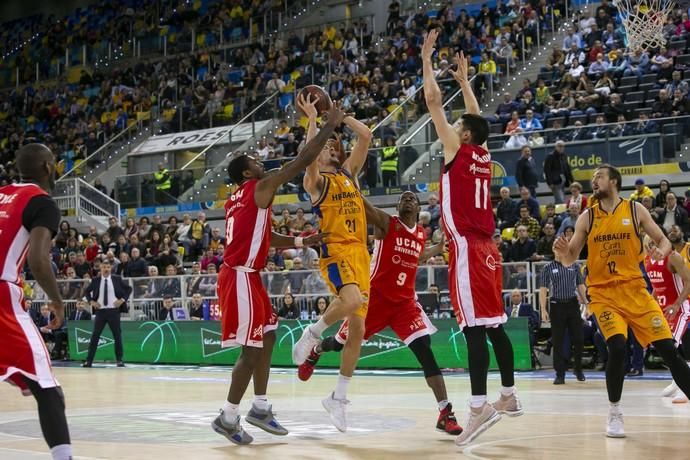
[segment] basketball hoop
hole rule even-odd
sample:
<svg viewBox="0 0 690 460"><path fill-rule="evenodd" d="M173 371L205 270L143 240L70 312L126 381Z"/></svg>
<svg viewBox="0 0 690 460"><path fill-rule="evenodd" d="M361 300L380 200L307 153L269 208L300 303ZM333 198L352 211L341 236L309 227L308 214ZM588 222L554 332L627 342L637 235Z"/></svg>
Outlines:
<svg viewBox="0 0 690 460"><path fill-rule="evenodd" d="M623 25L626 31L629 50L633 51L637 49L658 48L666 44L666 40L663 35L663 29L666 23L667 18L674 8L674 0L613 0L614 5L617 7L621 15Z"/></svg>

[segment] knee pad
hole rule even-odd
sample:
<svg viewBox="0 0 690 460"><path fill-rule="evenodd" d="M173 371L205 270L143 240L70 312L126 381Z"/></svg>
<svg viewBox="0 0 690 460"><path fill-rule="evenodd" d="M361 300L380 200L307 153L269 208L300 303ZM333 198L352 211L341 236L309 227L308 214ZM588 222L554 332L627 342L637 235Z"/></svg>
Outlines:
<svg viewBox="0 0 690 460"><path fill-rule="evenodd" d="M618 357L624 357L626 352L627 345L627 341L625 337L621 334L616 334L608 339L606 342L609 354Z"/></svg>
<svg viewBox="0 0 690 460"><path fill-rule="evenodd" d="M408 347L413 353L422 367L425 377L428 378L442 374L431 348L431 342L429 334L416 339L409 344Z"/></svg>

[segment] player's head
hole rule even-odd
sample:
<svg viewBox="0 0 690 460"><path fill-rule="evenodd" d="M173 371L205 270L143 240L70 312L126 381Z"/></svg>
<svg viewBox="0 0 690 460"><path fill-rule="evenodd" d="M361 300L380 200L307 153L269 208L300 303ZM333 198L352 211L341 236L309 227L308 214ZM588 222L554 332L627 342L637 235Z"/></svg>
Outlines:
<svg viewBox="0 0 690 460"><path fill-rule="evenodd" d="M346 156L344 147L339 135L334 134L327 142L323 148L317 160L319 167L323 169L332 168L341 168L346 159Z"/></svg>
<svg viewBox="0 0 690 460"><path fill-rule="evenodd" d="M401 217L412 216L416 217L419 213L421 209L421 204L419 199L415 193L410 191L406 191L401 194L397 205L397 209L398 213Z"/></svg>
<svg viewBox="0 0 690 460"><path fill-rule="evenodd" d="M16 153L16 162L22 182L35 182L42 186L47 187L46 191L50 192L54 189L56 165L55 157L51 150L43 144L35 143L31 143L21 147Z"/></svg>
<svg viewBox="0 0 690 460"><path fill-rule="evenodd" d="M668 233L668 238L671 243L675 245L683 242L684 240L683 231L680 226L673 224L675 225L672 225Z"/></svg>
<svg viewBox="0 0 690 460"><path fill-rule="evenodd" d="M592 185L593 195L599 200L611 196L615 193L616 195L620 192L622 179L619 170L608 164L603 164L595 169L592 181Z"/></svg>
<svg viewBox="0 0 690 460"><path fill-rule="evenodd" d="M234 183L238 185L249 179L260 179L264 176L265 172L263 164L253 156L245 153L241 153L234 156L229 163L227 170L230 180Z"/></svg>
<svg viewBox="0 0 690 460"><path fill-rule="evenodd" d="M458 127L458 133L462 143L471 144L482 145L487 141L489 134L489 122L479 115L465 113L467 114L462 115Z"/></svg>

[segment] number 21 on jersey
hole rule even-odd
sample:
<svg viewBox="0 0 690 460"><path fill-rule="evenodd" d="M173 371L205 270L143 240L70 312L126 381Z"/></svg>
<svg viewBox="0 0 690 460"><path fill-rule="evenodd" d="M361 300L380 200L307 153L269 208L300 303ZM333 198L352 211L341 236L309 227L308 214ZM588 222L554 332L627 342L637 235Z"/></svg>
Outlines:
<svg viewBox="0 0 690 460"><path fill-rule="evenodd" d="M475 207L479 209L488 209L489 197L489 192L488 179L475 178Z"/></svg>

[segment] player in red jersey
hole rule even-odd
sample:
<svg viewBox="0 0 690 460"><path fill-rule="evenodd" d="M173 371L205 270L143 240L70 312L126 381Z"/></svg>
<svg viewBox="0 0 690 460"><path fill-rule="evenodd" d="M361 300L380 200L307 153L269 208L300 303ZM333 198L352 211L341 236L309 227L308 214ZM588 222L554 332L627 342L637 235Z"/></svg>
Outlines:
<svg viewBox="0 0 690 460"><path fill-rule="evenodd" d="M645 234L644 245L648 255L645 259L645 269L653 290L653 294L663 311L667 319L677 346L683 344L683 337L687 330L690 313L690 303L688 299L690 292L690 270L686 265L682 256L677 251L672 251L665 259L655 260L651 256L657 246L650 237ZM662 395L672 397L672 403L688 403L688 398L673 381L664 391ZM684 356L687 362L689 356Z"/></svg>
<svg viewBox="0 0 690 460"><path fill-rule="evenodd" d="M472 396L470 403L470 416L463 431L456 440L457 445L464 446L499 420L501 413L512 416L522 415L522 408L515 391L513 353L512 345L502 326L507 320L502 301L502 273L499 253L492 241L495 225L490 196L492 158L485 146L489 132L488 122L480 115L479 106L467 77L467 61L462 53L455 56L457 71L449 70L461 87L466 110L455 127L448 123L442 104L442 95L435 78L431 60L439 30L433 29L427 34L422 49L424 88L425 98L430 115L443 146L444 158L441 180L441 196L443 227L449 243L449 286L451 302L467 343ZM487 334L492 342L501 375L502 386L500 399L491 405L487 403L487 376L489 365L489 354L486 338Z"/></svg>
<svg viewBox="0 0 690 460"><path fill-rule="evenodd" d="M455 435L461 434L462 429L458 424L449 402L443 377L432 350L430 337L436 330L416 300L415 285L416 275L419 263L443 251L444 241L426 249L423 228L416 223L420 209L419 199L413 192L407 191L400 196L397 208L399 216L392 216L374 207L364 199L367 223L374 226L376 240L371 266L371 292L368 312L365 321L364 341L389 326L414 354L422 367L428 385L432 390L438 404L440 412L436 427L441 431ZM299 368L298 375L304 382L310 378L322 352L341 351L347 339L347 322L345 322L335 336L327 337L313 349L309 357Z"/></svg>
<svg viewBox="0 0 690 460"><path fill-rule="evenodd" d="M322 235L315 235L304 239L287 237L271 231L272 202L277 189L305 169L319 154L336 127L342 123L344 114L334 103L327 114L328 122L315 138L308 142L296 158L274 172L265 173L262 164L250 155L238 155L229 162L228 171L230 179L239 186L226 203L226 245L217 287L222 317L222 347L241 345L242 351L233 369L229 393L220 415L211 423L214 430L236 444L250 444L254 439L240 426L239 405L252 377L254 383L255 401L244 420L272 434L287 435L288 431L276 421L266 396L277 319L260 277L260 271L265 266L269 247L298 247L320 243ZM299 98L299 105L312 102L309 95L307 101Z"/></svg>
<svg viewBox="0 0 690 460"><path fill-rule="evenodd" d="M66 460L73 457L65 411L64 395L51 369L50 358L41 335L24 307L24 295L20 276L26 259L33 276L49 298L53 316L49 328L58 330L64 321L64 308L56 280L47 257L51 247L51 241L57 232L61 213L49 194L54 189L56 164L54 154L43 144L28 144L17 150L16 159L22 183L8 185L0 188L0 251L0 312L0 380L5 380L19 387L25 395L33 394L38 404L39 419L42 431L54 459Z"/></svg>

